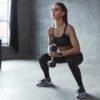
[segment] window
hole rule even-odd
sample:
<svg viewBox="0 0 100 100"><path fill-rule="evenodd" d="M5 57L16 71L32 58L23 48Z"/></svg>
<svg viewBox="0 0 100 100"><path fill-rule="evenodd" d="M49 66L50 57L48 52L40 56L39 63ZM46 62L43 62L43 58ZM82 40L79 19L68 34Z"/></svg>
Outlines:
<svg viewBox="0 0 100 100"><path fill-rule="evenodd" d="M0 38L2 41L2 45L8 45L9 43L9 39L10 31L9 27L10 28L9 22L10 16L10 0L0 0Z"/></svg>

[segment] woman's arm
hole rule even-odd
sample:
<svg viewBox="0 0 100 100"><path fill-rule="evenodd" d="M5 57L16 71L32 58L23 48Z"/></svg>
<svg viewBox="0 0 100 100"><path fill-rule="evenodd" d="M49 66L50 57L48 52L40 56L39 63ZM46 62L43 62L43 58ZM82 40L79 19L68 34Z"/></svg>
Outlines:
<svg viewBox="0 0 100 100"><path fill-rule="evenodd" d="M48 30L48 45L52 45L53 44L51 40L51 37L53 28L51 27L49 27Z"/></svg>
<svg viewBox="0 0 100 100"><path fill-rule="evenodd" d="M51 40L52 27L49 27L48 30L48 50L46 51L49 51L49 46L53 44Z"/></svg>
<svg viewBox="0 0 100 100"><path fill-rule="evenodd" d="M53 56L53 52L49 50L50 45L54 44L53 43L51 39L52 29L54 28L50 27L48 29L48 47L47 51L49 55L49 56Z"/></svg>
<svg viewBox="0 0 100 100"><path fill-rule="evenodd" d="M80 46L77 38L76 33L74 29L71 25L68 25L67 30L66 28L66 33L64 34L69 35L70 40L72 47L71 49L67 50L61 52L63 56L66 56L80 53Z"/></svg>

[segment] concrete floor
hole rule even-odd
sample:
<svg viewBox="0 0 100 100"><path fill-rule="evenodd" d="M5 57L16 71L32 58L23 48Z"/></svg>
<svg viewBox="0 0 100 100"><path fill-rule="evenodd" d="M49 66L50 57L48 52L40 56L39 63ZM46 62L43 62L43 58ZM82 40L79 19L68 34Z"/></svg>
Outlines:
<svg viewBox="0 0 100 100"><path fill-rule="evenodd" d="M50 68L50 73L54 87L44 88L42 87L40 88L36 86L37 82L43 78L43 74L40 68L38 61L28 60L11 60L7 61L3 61L2 64L2 68L0 72L0 100L77 100L75 97L75 92L77 89L78 88L76 83L66 63L62 64L57 64L57 67L53 69ZM85 65L84 63L80 65L80 67L82 74L84 83L86 90L88 93L87 97L84 99L82 100L100 100L100 67L97 65Z"/></svg>

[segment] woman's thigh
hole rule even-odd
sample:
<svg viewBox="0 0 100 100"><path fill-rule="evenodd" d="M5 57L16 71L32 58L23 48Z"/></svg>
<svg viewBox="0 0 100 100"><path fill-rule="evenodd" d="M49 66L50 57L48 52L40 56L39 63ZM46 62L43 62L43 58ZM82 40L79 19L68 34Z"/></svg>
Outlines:
<svg viewBox="0 0 100 100"><path fill-rule="evenodd" d="M45 61L46 62L51 60L51 57L47 54L49 53L46 53L42 55L39 59L39 61ZM56 57L52 60L55 61L57 63L66 63L66 57Z"/></svg>
<svg viewBox="0 0 100 100"><path fill-rule="evenodd" d="M46 62L52 59L51 58L48 54L49 53L44 53L44 54L40 56L39 61L44 61Z"/></svg>
<svg viewBox="0 0 100 100"><path fill-rule="evenodd" d="M81 64L83 60L83 54L81 53L79 54L69 56L57 57L54 58L54 61L57 63L71 63L77 65ZM41 59L45 61L46 61L46 62L51 60L51 57L47 54L49 53L47 53L43 54L40 58Z"/></svg>
<svg viewBox="0 0 100 100"><path fill-rule="evenodd" d="M67 63L66 58L67 57L55 57L54 60L56 63Z"/></svg>
<svg viewBox="0 0 100 100"><path fill-rule="evenodd" d="M83 59L83 54L81 53L78 54L69 56L66 57L66 62L71 64L78 65L82 63Z"/></svg>

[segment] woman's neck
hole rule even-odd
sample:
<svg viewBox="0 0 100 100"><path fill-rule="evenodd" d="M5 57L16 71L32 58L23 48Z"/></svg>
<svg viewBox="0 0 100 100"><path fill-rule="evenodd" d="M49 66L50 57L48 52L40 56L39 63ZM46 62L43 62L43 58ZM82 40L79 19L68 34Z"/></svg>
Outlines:
<svg viewBox="0 0 100 100"><path fill-rule="evenodd" d="M65 22L62 21L62 19L60 20L55 20L55 27L57 28L61 27L65 25Z"/></svg>

